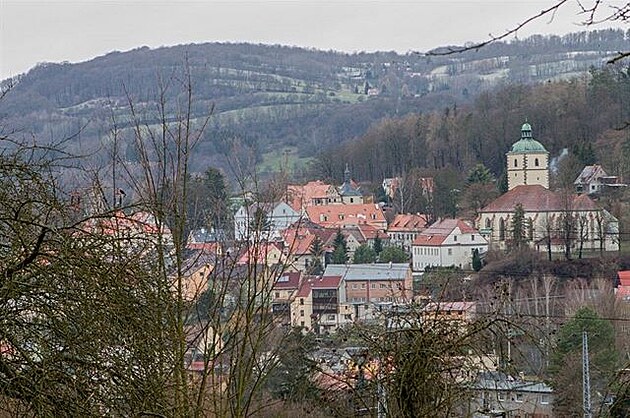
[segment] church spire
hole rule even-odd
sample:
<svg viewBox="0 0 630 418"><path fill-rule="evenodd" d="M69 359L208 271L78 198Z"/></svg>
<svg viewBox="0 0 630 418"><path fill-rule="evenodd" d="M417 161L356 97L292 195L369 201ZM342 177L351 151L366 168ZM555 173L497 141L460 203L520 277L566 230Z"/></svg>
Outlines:
<svg viewBox="0 0 630 418"><path fill-rule="evenodd" d="M349 184L351 180L351 174L348 163L346 163L344 174L344 182Z"/></svg>

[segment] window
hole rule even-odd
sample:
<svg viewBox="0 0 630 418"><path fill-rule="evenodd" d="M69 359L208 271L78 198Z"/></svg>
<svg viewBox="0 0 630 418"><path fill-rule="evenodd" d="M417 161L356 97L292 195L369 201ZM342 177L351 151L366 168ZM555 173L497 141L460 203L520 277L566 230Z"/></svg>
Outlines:
<svg viewBox="0 0 630 418"><path fill-rule="evenodd" d="M538 158L535 158L534 164L537 168L539 166L539 162Z"/></svg>
<svg viewBox="0 0 630 418"><path fill-rule="evenodd" d="M371 286L372 289L375 289L376 287L376 283L372 283Z"/></svg>
<svg viewBox="0 0 630 418"><path fill-rule="evenodd" d="M352 284L352 289L357 289L358 287L359 286L355 283L356 284Z"/></svg>
<svg viewBox="0 0 630 418"><path fill-rule="evenodd" d="M471 234L471 240L474 241L475 239L475 235L473 234Z"/></svg>
<svg viewBox="0 0 630 418"><path fill-rule="evenodd" d="M515 392L515 402L523 403L522 402L524 401L524 397L523 393L521 393L517 392L516 394Z"/></svg>
<svg viewBox="0 0 630 418"><path fill-rule="evenodd" d="M454 235L453 238L456 243L457 241L457 235Z"/></svg>
<svg viewBox="0 0 630 418"><path fill-rule="evenodd" d="M506 393L501 391L499 391L497 397L498 395L498 400L501 401L505 401L506 399Z"/></svg>
<svg viewBox="0 0 630 418"><path fill-rule="evenodd" d="M303 321L300 322L302 328L303 327L305 326L305 322Z"/></svg>
<svg viewBox="0 0 630 418"><path fill-rule="evenodd" d="M500 241L504 241L505 239L505 222L502 217L499 221L499 239Z"/></svg>
<svg viewBox="0 0 630 418"><path fill-rule="evenodd" d="M353 203L354 202L353 198L350 198L350 203Z"/></svg>
<svg viewBox="0 0 630 418"><path fill-rule="evenodd" d="M304 315L304 310L300 310L300 316L303 317Z"/></svg>
<svg viewBox="0 0 630 418"><path fill-rule="evenodd" d="M280 298L280 292L275 292L275 298Z"/></svg>
<svg viewBox="0 0 630 418"><path fill-rule="evenodd" d="M549 404L550 402L549 395L547 394L541 394L540 397L540 404L545 405Z"/></svg>
<svg viewBox="0 0 630 418"><path fill-rule="evenodd" d="M302 298L300 298L300 305L304 305L304 299Z"/></svg>
<svg viewBox="0 0 630 418"><path fill-rule="evenodd" d="M516 159L514 159L514 167L518 167L518 160Z"/></svg>
<svg viewBox="0 0 630 418"><path fill-rule="evenodd" d="M361 289L365 289L366 288L366 284L364 283L361 284Z"/></svg>
<svg viewBox="0 0 630 418"><path fill-rule="evenodd" d="M386 288L386 284L382 283L380 283L380 289L384 289Z"/></svg>
<svg viewBox="0 0 630 418"><path fill-rule="evenodd" d="M452 250L450 247L448 250L448 255L451 256L452 254Z"/></svg>
<svg viewBox="0 0 630 418"><path fill-rule="evenodd" d="M332 321L336 320L335 319L335 315L333 314L329 314L331 315L327 315L327 320Z"/></svg>
<svg viewBox="0 0 630 418"><path fill-rule="evenodd" d="M353 319L352 318L352 315L350 314L345 314L344 317L344 319L349 320Z"/></svg>

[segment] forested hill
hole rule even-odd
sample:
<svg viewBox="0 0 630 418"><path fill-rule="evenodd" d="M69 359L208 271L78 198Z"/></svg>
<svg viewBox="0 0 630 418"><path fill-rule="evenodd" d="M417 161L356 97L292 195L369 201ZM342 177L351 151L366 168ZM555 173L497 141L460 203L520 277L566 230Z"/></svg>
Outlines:
<svg viewBox="0 0 630 418"><path fill-rule="evenodd" d="M251 149L264 169L277 169L280 152L295 160L305 161L324 148L364 134L380 119L445 108L472 101L481 92L505 83L533 83L575 77L601 65L610 57L630 43L630 31L606 30L551 37L538 36L508 43L496 43L480 50L446 56L427 56L417 53L401 55L391 52L349 54L281 46L209 43L150 49L145 47L126 52L114 52L83 63L45 63L14 79L3 81L3 88L13 83L13 88L0 103L0 116L3 127L44 139L76 135L69 145L83 151L97 148L106 136L114 118L121 129L129 126L129 97L138 109L153 109L162 85L174 90L186 67L190 72L194 97L193 118L204 118L212 111L209 127L195 154L195 168L200 169L209 164L220 165L233 139ZM144 122L152 123L152 112L143 112ZM122 150L131 159L134 153L122 143ZM174 112L177 98L168 95Z"/></svg>

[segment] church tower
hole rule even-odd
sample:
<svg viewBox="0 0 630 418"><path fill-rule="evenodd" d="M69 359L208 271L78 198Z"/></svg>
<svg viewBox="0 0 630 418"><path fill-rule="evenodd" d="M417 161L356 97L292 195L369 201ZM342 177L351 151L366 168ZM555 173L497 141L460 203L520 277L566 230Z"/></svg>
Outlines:
<svg viewBox="0 0 630 418"><path fill-rule="evenodd" d="M530 124L526 122L522 126L520 140L514 143L510 151L506 154L507 158L507 166L508 188L510 190L519 185L541 185L547 189L549 188L549 179L548 162L549 154L543 145L532 137L532 129Z"/></svg>

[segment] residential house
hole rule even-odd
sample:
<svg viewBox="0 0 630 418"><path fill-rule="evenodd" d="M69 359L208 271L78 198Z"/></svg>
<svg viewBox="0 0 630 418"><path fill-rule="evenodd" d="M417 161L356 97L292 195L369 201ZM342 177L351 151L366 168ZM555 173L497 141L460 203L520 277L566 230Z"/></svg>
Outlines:
<svg viewBox="0 0 630 418"><path fill-rule="evenodd" d="M616 280L615 285L615 294L617 299L625 301L630 302L630 270L626 270L624 271L618 271Z"/></svg>
<svg viewBox="0 0 630 418"><path fill-rule="evenodd" d="M324 274L323 276L311 276L303 280L297 293L291 304L291 325L296 326L301 326L307 331L311 330L317 334L333 332L337 330L339 326L352 321L352 312L349 307L339 303L345 299L345 290L341 285L341 276L332 276Z"/></svg>
<svg viewBox="0 0 630 418"><path fill-rule="evenodd" d="M345 310L345 305L351 305L354 312L352 318L356 320L372 319L381 306L395 304L407 304L413 297L412 271L407 263L384 263L382 264L349 264L345 265L329 264L324 272L324 276L340 276L342 279L341 288L345 291L341 292L340 304Z"/></svg>
<svg viewBox="0 0 630 418"><path fill-rule="evenodd" d="M581 194L581 193L592 194L601 193L605 188L610 187L615 188L622 187L626 187L626 185L621 183L619 177L615 176L609 176L601 165L588 165L590 166L585 166L574 182L576 193Z"/></svg>
<svg viewBox="0 0 630 418"><path fill-rule="evenodd" d="M514 377L501 372L489 371L480 373L470 387L472 397L466 415L476 418L487 417L497 417L514 418L518 417L545 418L550 418L554 416L552 409L554 396L553 389L541 381L527 381L520 377Z"/></svg>
<svg viewBox="0 0 630 418"><path fill-rule="evenodd" d="M420 232L424 231L428 225L428 216L423 214L397 214L393 220L389 225L387 229L387 233L390 239L390 244L402 248L409 254L411 254L412 248L412 244Z"/></svg>
<svg viewBox="0 0 630 418"><path fill-rule="evenodd" d="M493 248L504 249L509 246L511 239L510 229L516 206L520 204L524 212L527 242L529 246L540 251L563 252L567 249L572 252L581 251L617 251L619 247L619 229L617 219L600 207L586 195L575 195L564 192L555 192L548 189L548 154L543 145L532 138L530 125L526 123L522 126L521 139L512 145L511 151L507 153L508 191L480 210L476 222L478 228ZM567 218L572 230L566 233Z"/></svg>
<svg viewBox="0 0 630 418"><path fill-rule="evenodd" d="M325 183L320 180L315 181L311 181L303 185L287 185L287 202L295 211L300 212L305 208L309 206L314 206L336 204L341 204L342 200L340 194L335 186Z"/></svg>
<svg viewBox="0 0 630 418"><path fill-rule="evenodd" d="M300 286L302 276L302 272L285 272L277 278L272 288L272 297L271 310L274 315L279 315L286 316L288 320L290 313L290 306L291 302L295 297Z"/></svg>
<svg viewBox="0 0 630 418"><path fill-rule="evenodd" d="M181 270L183 274L181 281L182 300L187 301L192 301L198 298L203 292L207 290L210 277L214 269L216 262L216 257L201 250L195 250L184 262ZM178 279L172 275L172 281L171 285L174 292L177 291Z"/></svg>
<svg viewBox="0 0 630 418"><path fill-rule="evenodd" d="M301 214L283 201L278 203L257 203L241 206L237 211L234 216L235 239L238 241L250 240L254 239L261 240L268 240L280 237L280 232L301 219ZM261 225L254 225L257 223Z"/></svg>
<svg viewBox="0 0 630 418"><path fill-rule="evenodd" d="M197 230L191 231L188 237L186 248L192 250L200 250L209 254L221 255L223 252L223 245L227 240L224 232L222 231L209 230L205 228L201 228Z"/></svg>
<svg viewBox="0 0 630 418"><path fill-rule="evenodd" d="M412 245L412 265L414 271L423 271L428 267L448 267L453 266L466 269L471 268L473 251L477 250L481 255L488 251L488 242L476 229L464 221L457 219L442 219L418 234Z"/></svg>
<svg viewBox="0 0 630 418"><path fill-rule="evenodd" d="M261 242L249 244L242 248L240 254L237 258L236 265L260 265L269 267L286 263L286 258L284 255L281 242L267 242L263 241Z"/></svg>

